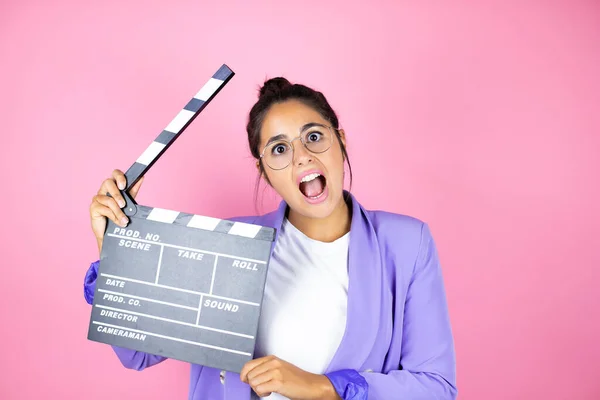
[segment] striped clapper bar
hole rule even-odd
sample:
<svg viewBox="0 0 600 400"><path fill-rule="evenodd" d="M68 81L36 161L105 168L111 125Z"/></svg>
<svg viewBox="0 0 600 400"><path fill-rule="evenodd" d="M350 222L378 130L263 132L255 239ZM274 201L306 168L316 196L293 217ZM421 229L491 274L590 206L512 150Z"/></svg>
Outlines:
<svg viewBox="0 0 600 400"><path fill-rule="evenodd" d="M275 230L271 228L141 205L131 199L127 192L165 151L235 74L224 64L158 136L126 172L127 186L122 192L127 203L123 210L131 222L123 229L109 220L103 242L87 339L112 345L238 373L246 362L252 360L268 264Z"/></svg>

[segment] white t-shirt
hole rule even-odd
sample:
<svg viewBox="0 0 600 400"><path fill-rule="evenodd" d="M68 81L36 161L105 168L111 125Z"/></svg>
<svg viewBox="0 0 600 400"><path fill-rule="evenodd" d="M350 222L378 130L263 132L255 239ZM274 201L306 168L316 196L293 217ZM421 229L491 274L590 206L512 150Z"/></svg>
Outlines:
<svg viewBox="0 0 600 400"><path fill-rule="evenodd" d="M339 345L345 330L346 322L348 279L348 255L349 233L333 242L328 243L315 240L306 236L285 218L269 264L256 344L256 358L269 355L274 355L308 372L319 374L324 373ZM277 394L273 394L266 399L282 399L286 398Z"/></svg>

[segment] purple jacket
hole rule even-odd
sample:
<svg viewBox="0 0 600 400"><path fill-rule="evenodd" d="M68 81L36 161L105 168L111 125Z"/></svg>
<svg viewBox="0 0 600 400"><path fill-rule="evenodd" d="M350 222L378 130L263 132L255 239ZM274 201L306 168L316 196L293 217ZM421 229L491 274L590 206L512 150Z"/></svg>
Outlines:
<svg viewBox="0 0 600 400"><path fill-rule="evenodd" d="M365 210L352 195L352 214L349 251L349 277L347 323L342 341L326 372L340 397L345 400L415 399L455 399L457 395L454 345L442 273L434 241L427 224L408 216L381 211ZM223 380L219 370L192 364L189 391L189 400L214 399L237 400L250 399L250 386L240 381L239 374L227 372ZM163 357L112 346L125 368L141 370L163 361ZM287 205L283 200L275 211L261 216L231 218L233 220L273 227L279 232ZM87 303L92 304L98 264L96 260L85 275L84 292Z"/></svg>

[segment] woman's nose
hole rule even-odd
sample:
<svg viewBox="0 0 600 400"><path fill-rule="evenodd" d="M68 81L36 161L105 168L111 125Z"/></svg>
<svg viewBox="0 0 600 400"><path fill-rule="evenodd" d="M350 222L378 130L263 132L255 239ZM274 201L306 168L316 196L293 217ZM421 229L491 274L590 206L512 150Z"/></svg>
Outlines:
<svg viewBox="0 0 600 400"><path fill-rule="evenodd" d="M312 157L311 153L307 150L300 140L295 144L292 140L293 151L293 155L294 159L293 160L295 165L302 165L307 163L312 162Z"/></svg>

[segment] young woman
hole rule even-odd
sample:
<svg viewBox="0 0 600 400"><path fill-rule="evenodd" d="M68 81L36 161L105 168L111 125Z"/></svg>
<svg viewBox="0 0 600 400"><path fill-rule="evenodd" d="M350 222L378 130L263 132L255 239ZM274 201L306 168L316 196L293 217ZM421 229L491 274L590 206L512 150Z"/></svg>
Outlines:
<svg viewBox="0 0 600 400"><path fill-rule="evenodd" d="M296 399L453 399L457 396L454 346L442 274L434 241L427 224L412 217L388 212L367 210L344 187L344 165L348 160L345 132L340 128L337 116L321 93L282 78L274 78L265 83L250 113L247 128L249 146L261 176L283 199L278 209L265 215L235 218L239 221L277 228L268 273L254 359L247 363L239 375L192 364L188 399L247 399L253 396ZM100 250L107 218L122 226L128 222L118 203L121 199L118 189L126 186L124 174L117 170L101 186L90 207L92 227ZM142 370L163 361L164 357L113 347L122 364L127 368ZM84 291L87 302L92 304L98 264L96 260L85 274ZM132 196L138 194L142 180L131 189Z"/></svg>

